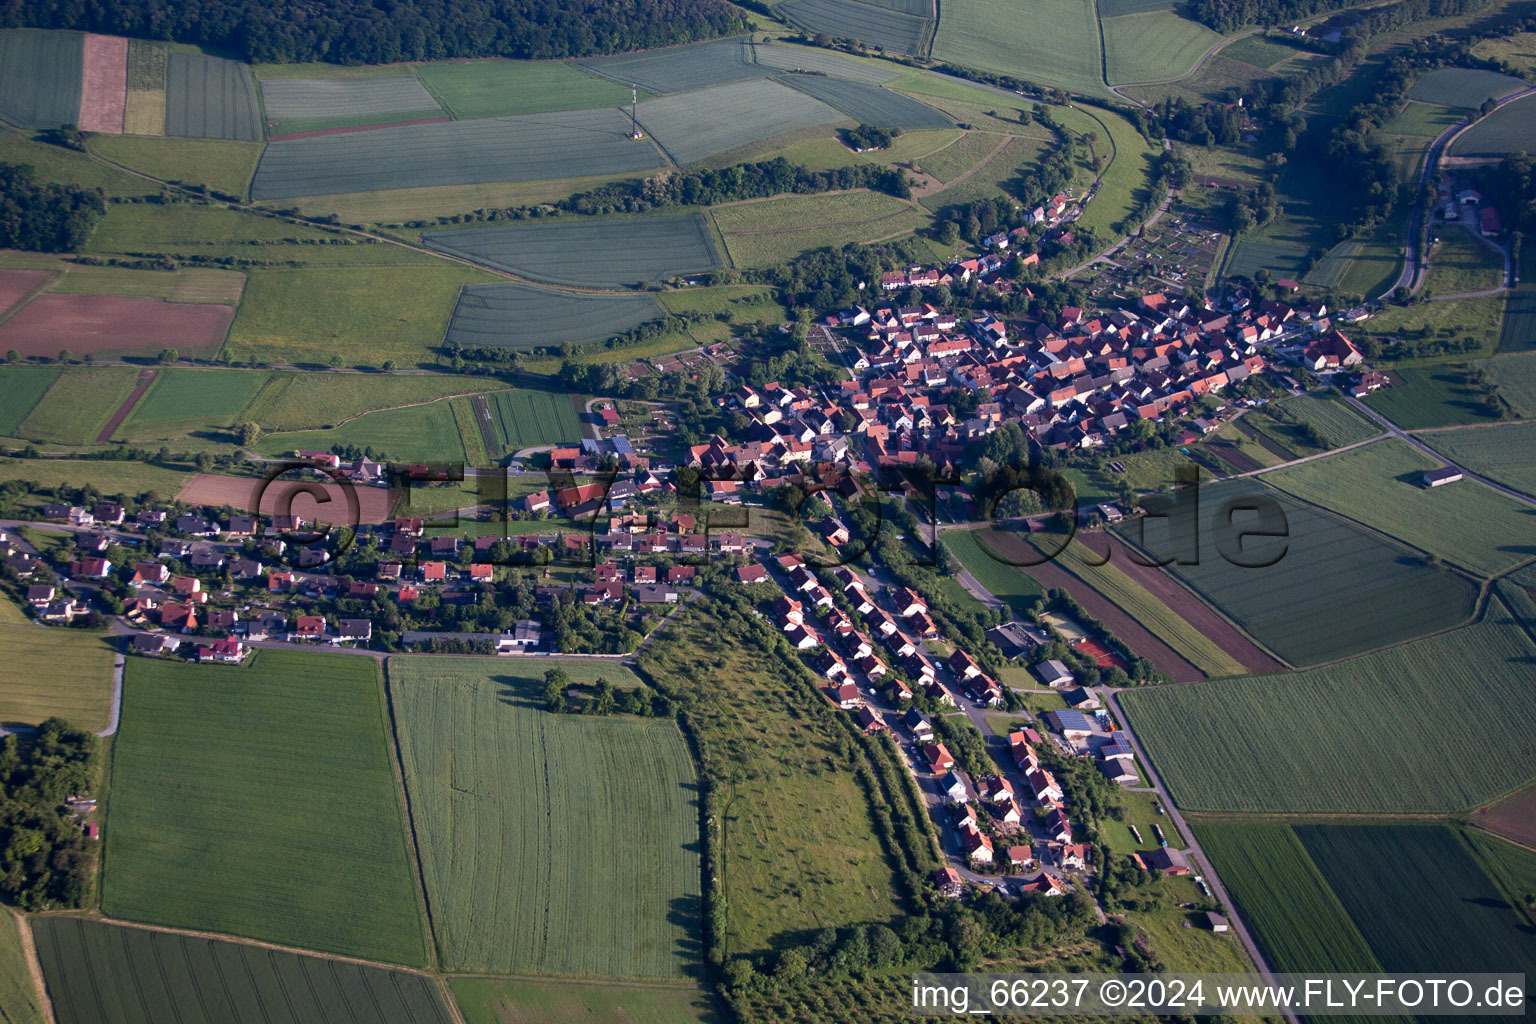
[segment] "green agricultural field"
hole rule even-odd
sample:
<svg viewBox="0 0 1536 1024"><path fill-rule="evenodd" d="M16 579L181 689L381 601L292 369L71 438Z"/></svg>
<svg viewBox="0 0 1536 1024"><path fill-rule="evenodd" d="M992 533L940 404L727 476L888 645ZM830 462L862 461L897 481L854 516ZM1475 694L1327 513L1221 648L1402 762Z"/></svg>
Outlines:
<svg viewBox="0 0 1536 1024"><path fill-rule="evenodd" d="M1312 427L1318 433L1326 448L1332 449L1356 443L1381 434L1383 429L1335 393L1330 392L1318 393L1313 392L1267 405L1264 410L1278 421Z"/></svg>
<svg viewBox="0 0 1536 1024"><path fill-rule="evenodd" d="M1463 109L1431 103L1409 102L1398 116L1384 126L1382 131L1388 134L1394 134L1431 137L1437 136L1467 117Z"/></svg>
<svg viewBox="0 0 1536 1024"><path fill-rule="evenodd" d="M1197 837L1272 966L1278 972L1377 972L1382 969L1347 912L1290 826L1285 824L1248 822L1211 822L1200 822L1195 829Z"/></svg>
<svg viewBox="0 0 1536 1024"><path fill-rule="evenodd" d="M590 176L528 182L499 182L400 189L379 189L351 193L300 197L258 204L268 208L296 208L307 216L337 216L342 223L403 225L414 220L436 221L440 217L451 217L467 210L549 203L616 181L636 180L634 175L597 174Z"/></svg>
<svg viewBox="0 0 1536 1024"><path fill-rule="evenodd" d="M78 917L42 917L35 919L34 935L58 1024L162 1024L167 1021L231 1022L257 1019L278 1024L345 1024L368 1020L448 1024L456 1019L438 987L429 976L319 957L264 949L256 946L93 921Z"/></svg>
<svg viewBox="0 0 1536 1024"><path fill-rule="evenodd" d="M667 312L676 313L691 311L713 314L730 313L734 322L750 322L761 319L769 323L788 319L788 312L776 301L774 291L766 286L754 285L721 285L690 288L660 293L656 298Z"/></svg>
<svg viewBox="0 0 1536 1024"><path fill-rule="evenodd" d="M127 94L125 98L124 132L131 135L164 136L166 116L166 81L169 52L166 46L132 38L129 43L126 73Z"/></svg>
<svg viewBox="0 0 1536 1024"><path fill-rule="evenodd" d="M1504 263L1502 258L1491 248L1460 227L1446 227L1440 234L1440 240L1430 256L1430 265L1425 284L1436 295L1452 295L1496 289L1504 284Z"/></svg>
<svg viewBox="0 0 1536 1024"><path fill-rule="evenodd" d="M1536 853L1527 848L1478 830L1468 829L1461 833L1485 872L1511 899L1519 900L1536 891Z"/></svg>
<svg viewBox="0 0 1536 1024"><path fill-rule="evenodd" d="M112 204L92 236L89 248L98 253L165 252L250 257L253 244L264 244L263 256L268 258L280 251L283 257L305 258L310 250L322 248L316 245L286 246L278 251L273 244L292 240L315 243L338 237L333 233L238 210L186 203L162 204ZM351 252L353 245L336 247Z"/></svg>
<svg viewBox="0 0 1536 1024"><path fill-rule="evenodd" d="M423 243L432 248L526 278L550 283L594 287L618 287L707 271L723 266L704 216L696 214L616 220L577 220L473 228L424 234Z"/></svg>
<svg viewBox="0 0 1536 1024"><path fill-rule="evenodd" d="M166 136L258 142L263 138L259 101L248 65L198 53L172 52L169 57L166 81Z"/></svg>
<svg viewBox="0 0 1536 1024"><path fill-rule="evenodd" d="M456 118L465 119L541 113L551 111L627 105L631 92L624 85L585 73L573 65L558 61L477 60L464 62L436 62L419 66L416 73L431 92Z"/></svg>
<svg viewBox="0 0 1536 1024"><path fill-rule="evenodd" d="M215 191L243 198L256 168L262 149L260 143L217 139L159 138L124 135L93 135L87 146L93 155L161 180L207 186Z"/></svg>
<svg viewBox="0 0 1536 1024"><path fill-rule="evenodd" d="M56 382L62 371L61 367L39 367L5 366L0 368L0 436L14 436L21 424L46 393Z"/></svg>
<svg viewBox="0 0 1536 1024"><path fill-rule="evenodd" d="M1520 417L1536 417L1536 352L1525 352L1489 360L1482 365L1490 381L1497 387L1500 398Z"/></svg>
<svg viewBox="0 0 1536 1024"><path fill-rule="evenodd" d="M1536 350L1536 271L1536 240L1524 244L1519 255L1519 266L1528 270L1508 295L1503 326L1497 349L1498 353L1521 353Z"/></svg>
<svg viewBox="0 0 1536 1024"><path fill-rule="evenodd" d="M624 175L653 170L664 165L655 146L627 138L629 117L616 108L594 110L413 125L272 142L266 146L250 190L253 200L280 199L366 191L514 181L538 181L580 174Z"/></svg>
<svg viewBox="0 0 1536 1024"><path fill-rule="evenodd" d="M686 165L795 130L837 123L848 119L846 114L812 97L773 80L755 79L647 101L638 107L640 126L655 139L678 164Z"/></svg>
<svg viewBox="0 0 1536 1024"><path fill-rule="evenodd" d="M752 64L750 48L743 38L710 41L688 45L644 50L634 53L585 59L575 62L578 66L626 87L631 84L657 95L697 90L770 74L772 70Z"/></svg>
<svg viewBox="0 0 1536 1024"><path fill-rule="evenodd" d="M139 370L129 367L70 367L52 384L17 428L19 436L31 440L64 444L90 444L133 389Z"/></svg>
<svg viewBox="0 0 1536 1024"><path fill-rule="evenodd" d="M821 72L833 78L879 84L901 77L903 70L889 63L865 60L815 47L778 43L759 42L752 45L751 52L757 64L789 72Z"/></svg>
<svg viewBox="0 0 1536 1024"><path fill-rule="evenodd" d="M263 436L255 447L258 452L269 455L286 455L299 450L329 450L336 445L351 445L373 449L377 459L404 462L461 462L468 461L453 412L448 401L440 401L364 414L332 429L273 433Z"/></svg>
<svg viewBox="0 0 1536 1024"><path fill-rule="evenodd" d="M1403 251L1400 224L1384 222L1366 236L1346 240L1331 248L1302 279L1304 284L1335 290L1344 295L1357 295L1367 298L1378 297L1395 283L1402 263Z"/></svg>
<svg viewBox="0 0 1536 1024"><path fill-rule="evenodd" d="M82 90L83 58L83 36L77 32L7 29L0 32L0 117L17 125L29 128L51 128L78 122Z"/></svg>
<svg viewBox="0 0 1536 1024"><path fill-rule="evenodd" d="M1072 540L1056 564L1123 610L1207 676L1241 675L1247 672L1244 666L1198 629L1111 563L1099 565L1101 559L1079 542Z"/></svg>
<svg viewBox="0 0 1536 1024"><path fill-rule="evenodd" d="M1269 69L1297 55L1298 47L1290 45L1281 37L1272 37L1265 35L1251 35L1233 41L1220 51L1221 57L1263 69Z"/></svg>
<svg viewBox="0 0 1536 1024"><path fill-rule="evenodd" d="M1221 41L1222 37L1204 25L1182 17L1170 9L1151 12L1102 18L1109 83L1117 85L1175 78L1190 71L1204 54Z"/></svg>
<svg viewBox="0 0 1536 1024"><path fill-rule="evenodd" d="M1481 69L1465 68L1442 68L1426 72L1415 81L1408 94L1410 99L1459 108L1478 108L1485 100L1504 96L1527 87L1527 83L1513 77Z"/></svg>
<svg viewBox="0 0 1536 1024"><path fill-rule="evenodd" d="M922 203L928 210L941 211L946 207L968 204L979 200L1008 195L1011 187L1016 193L1019 182L1027 182L1036 160L1047 148L1048 144L1036 139L1024 137L1008 138L1005 146L988 157L967 176L950 186L923 198Z"/></svg>
<svg viewBox="0 0 1536 1024"><path fill-rule="evenodd" d="M1082 108L1097 123L1097 127L1086 129L1096 131L1099 140L1093 145L1096 152L1104 150L1106 135L1113 146L1113 159L1102 173L1100 187L1093 201L1087 205L1077 223L1096 232L1101 241L1111 238L1139 199L1149 189L1148 172L1154 151L1151 145L1122 117L1107 110Z"/></svg>
<svg viewBox="0 0 1536 1024"><path fill-rule="evenodd" d="M724 239L733 263L740 268L763 267L778 264L809 250L861 241L867 242L906 234L930 222L927 214L909 202L880 193L863 191L809 196L787 196L760 202L748 202L712 208L711 214Z"/></svg>
<svg viewBox="0 0 1536 1024"><path fill-rule="evenodd" d="M1036 581L1018 568L998 560L981 543L975 530L954 530L943 533L942 542L961 562L985 589L1003 603L1011 612L1014 619L1028 621L1032 613L1044 600L1044 591Z"/></svg>
<svg viewBox="0 0 1536 1024"><path fill-rule="evenodd" d="M96 632L30 624L0 624L0 727L9 728L17 724L34 725L55 714L78 727L95 731L107 728L111 701L113 649L107 638Z"/></svg>
<svg viewBox="0 0 1536 1024"><path fill-rule="evenodd" d="M1496 574L1536 555L1536 511L1472 480L1434 488L1422 486L1422 474L1442 464L1398 438L1389 438L1323 459L1274 471L1265 477L1266 483L1352 519L1485 577Z"/></svg>
<svg viewBox="0 0 1536 1024"><path fill-rule="evenodd" d="M204 268L191 268L174 271L139 270L115 267L71 266L64 267L64 271L46 290L55 294L112 295L154 297L171 302L237 305L243 290L246 275L242 272Z"/></svg>
<svg viewBox="0 0 1536 1024"><path fill-rule="evenodd" d="M572 395L524 389L490 393L485 398L499 440L504 448L496 457L532 446L557 442L576 442L582 434Z"/></svg>
<svg viewBox="0 0 1536 1024"><path fill-rule="evenodd" d="M243 667L188 665L131 658L126 674L121 729L114 756L102 904L105 914L118 918L242 935L277 943L408 965L426 964L427 948L402 803L391 762L378 664L361 656L264 651Z"/></svg>
<svg viewBox="0 0 1536 1024"><path fill-rule="evenodd" d="M833 107L859 123L911 131L947 129L953 127L953 121L936 109L902 94L870 84L814 75L785 75L776 79Z"/></svg>
<svg viewBox="0 0 1536 1024"><path fill-rule="evenodd" d="M1176 541L1169 528L1172 520L1154 517L1115 528L1122 538L1148 548L1155 558L1183 558L1168 568L1262 644L1293 665L1308 665L1345 657L1430 633L1464 621L1472 614L1477 589L1469 580L1386 538L1250 479L1201 487L1199 516L1225 519L1223 508L1239 509L1259 498L1275 502L1284 518L1284 539L1251 537L1229 558L1218 551L1219 537L1210 529L1201 528L1196 549L1182 525ZM1242 530L1278 530L1282 524L1234 511L1233 524Z"/></svg>
<svg viewBox="0 0 1536 1024"><path fill-rule="evenodd" d="M1536 937L1521 916L1508 905L1453 829L1443 826L1341 826L1297 825L1296 832L1387 971L1504 971L1529 973L1536 969Z"/></svg>
<svg viewBox="0 0 1536 1024"><path fill-rule="evenodd" d="M1532 496L1536 496L1536 463L1530 456L1536 445L1536 420L1513 424L1430 432L1420 435L1420 439L1451 460L1476 473Z"/></svg>
<svg viewBox="0 0 1536 1024"><path fill-rule="evenodd" d="M1536 776L1536 747L1530 742L1536 719L1530 674L1521 668L1536 650L1502 604L1491 600L1481 623L1310 671L1123 692L1119 700L1179 806L1198 811L1288 813L1451 813L1484 803ZM1429 771L1426 767L1455 761L1456 772ZM1341 617L1342 628L1358 628L1358 617Z"/></svg>
<svg viewBox="0 0 1536 1024"><path fill-rule="evenodd" d="M298 130L315 130L300 125L313 124L319 127L335 122L355 121L361 124L379 124L425 117L446 116L415 74L405 74L346 79L281 79L263 82L261 88L265 118L277 124L270 134L281 134Z"/></svg>
<svg viewBox="0 0 1536 1024"><path fill-rule="evenodd" d="M427 358L442 340L462 287L492 280L491 275L466 268L439 265L434 267L356 269L352 268L252 269L244 298L223 350L234 359L289 364L326 364L334 355L345 365L377 365L392 359L407 367Z"/></svg>
<svg viewBox="0 0 1536 1024"><path fill-rule="evenodd" d="M326 374L262 371L267 382L238 418L237 422L251 421L270 431L326 428L371 411L423 403L446 397L471 393L496 384L450 374Z"/></svg>
<svg viewBox="0 0 1536 1024"><path fill-rule="evenodd" d="M1529 95L1505 105L1461 135L1450 148L1450 155L1457 157L1501 157L1510 153L1536 150L1536 117L1531 116L1536 104Z"/></svg>
<svg viewBox="0 0 1536 1024"><path fill-rule="evenodd" d="M31 134L0 129L0 161L30 164L38 181L62 184L78 184L86 187L101 188L108 197L141 196L159 191L151 183L90 159L85 154L32 140Z"/></svg>
<svg viewBox="0 0 1536 1024"><path fill-rule="evenodd" d="M0 482L11 480L27 481L40 488L94 486L104 495L122 495L135 497L152 492L163 500L171 500L195 475L189 471L129 461L106 460L30 459L0 459Z"/></svg>
<svg viewBox="0 0 1536 1024"><path fill-rule="evenodd" d="M4 1007L6 1024L44 1024L45 1017L37 987L33 979L22 944L19 919L8 911L0 923L0 1006Z"/></svg>
<svg viewBox="0 0 1536 1024"><path fill-rule="evenodd" d="M829 922L886 922L898 914L894 878L865 792L857 781L854 761L844 753L845 734L819 695L808 692L763 652L764 637L740 618L725 620L710 602L698 601L670 622L638 657L641 672L690 708L704 765L730 781L723 784L720 844L727 913L724 947L727 955L758 954L770 948L776 936L823 928Z"/></svg>
<svg viewBox="0 0 1536 1024"><path fill-rule="evenodd" d="M975 168L1010 141L1007 137L989 132L967 131L953 143L929 154L918 161L922 171L933 176L942 182L948 182Z"/></svg>
<svg viewBox="0 0 1536 1024"><path fill-rule="evenodd" d="M697 961L701 906L697 796L693 765L683 736L673 721L557 715L543 709L543 671L560 663L541 659L525 668L503 661L401 657L389 661L390 692L399 728L402 764L416 822L426 884L443 964L453 969L549 972L587 976L676 977ZM609 666L585 662L588 673L607 675Z"/></svg>
<svg viewBox="0 0 1536 1024"><path fill-rule="evenodd" d="M869 46L879 47L892 52L916 55L922 52L932 16L932 8L914 4L905 9L893 3L863 2L856 0L789 0L776 6L775 13L813 35L824 33L835 38L857 39ZM913 13L913 9L923 11L921 15Z"/></svg>
<svg viewBox="0 0 1536 1024"><path fill-rule="evenodd" d="M205 426L230 428L238 424L238 416L267 382L268 376L265 372L162 369L117 432L117 437L128 441L171 437Z"/></svg>
<svg viewBox="0 0 1536 1024"><path fill-rule="evenodd" d="M454 309L445 340L448 345L466 348L495 347L526 351L538 348L557 349L565 343L584 344L598 343L645 322L661 318L661 309L652 295L637 293L618 295L560 292L507 282L464 287Z"/></svg>
<svg viewBox="0 0 1536 1024"><path fill-rule="evenodd" d="M509 1021L556 1021L601 1020L622 1021L626 1024L703 1024L717 1020L716 1007L695 987L654 985L628 986L607 981L540 981L529 979L454 979L448 983L467 1024L505 1024Z"/></svg>
<svg viewBox="0 0 1536 1024"><path fill-rule="evenodd" d="M944 5L932 53L936 59L1018 77L1045 86L1052 86L1090 97L1105 97L1108 91L1103 83L1099 29L1093 6L1071 0L1038 0L1030 5L1028 16L1022 16L1019 7L1004 0L953 0Z"/></svg>
<svg viewBox="0 0 1536 1024"><path fill-rule="evenodd" d="M1362 399L1365 404L1400 427L1411 430L1433 427L1478 425L1495 421L1497 417L1485 403L1485 395L1477 389L1472 367L1458 363L1404 367L1392 371L1396 381L1392 387L1376 391Z"/></svg>

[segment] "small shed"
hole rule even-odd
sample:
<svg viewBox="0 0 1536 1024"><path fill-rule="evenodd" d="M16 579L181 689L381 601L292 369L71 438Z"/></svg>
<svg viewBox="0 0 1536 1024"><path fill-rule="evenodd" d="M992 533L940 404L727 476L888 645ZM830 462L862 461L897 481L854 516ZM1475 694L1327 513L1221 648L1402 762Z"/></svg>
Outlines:
<svg viewBox="0 0 1536 1024"><path fill-rule="evenodd" d="M1208 924L1212 932L1219 933L1226 933L1229 929L1229 923L1225 917L1215 912L1207 912L1205 916Z"/></svg>

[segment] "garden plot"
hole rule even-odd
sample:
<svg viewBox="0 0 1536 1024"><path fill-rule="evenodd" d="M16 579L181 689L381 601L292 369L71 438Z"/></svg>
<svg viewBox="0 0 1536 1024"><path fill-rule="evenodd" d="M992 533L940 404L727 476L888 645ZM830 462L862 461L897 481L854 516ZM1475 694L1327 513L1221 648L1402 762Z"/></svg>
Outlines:
<svg viewBox="0 0 1536 1024"><path fill-rule="evenodd" d="M674 276L707 271L723 265L702 214L624 220L592 220L498 226L423 234L423 243L437 250L528 278L559 284L614 287L639 282L655 282Z"/></svg>
<svg viewBox="0 0 1536 1024"><path fill-rule="evenodd" d="M952 128L954 123L947 115L919 101L876 85L817 75L785 75L774 80L798 90L839 110L860 123L909 131Z"/></svg>
<svg viewBox="0 0 1536 1024"><path fill-rule="evenodd" d="M0 30L0 117L26 128L49 128L77 122L81 103L83 74L83 37L81 33L20 29Z"/></svg>
<svg viewBox="0 0 1536 1024"><path fill-rule="evenodd" d="M446 344L466 348L491 347L524 350L547 347L556 348L566 342L585 344L599 342L663 315L655 299L648 294L595 295L558 292L510 283L467 286L463 289L447 331Z"/></svg>
<svg viewBox="0 0 1536 1024"><path fill-rule="evenodd" d="M247 64L199 54L171 53L167 69L165 134L172 136L250 141L261 141L262 135L259 107L253 81Z"/></svg>
<svg viewBox="0 0 1536 1024"><path fill-rule="evenodd" d="M576 61L578 66L619 83L636 86L657 95L701 89L771 74L771 69L753 64L747 41L737 38Z"/></svg>
<svg viewBox="0 0 1536 1024"><path fill-rule="evenodd" d="M447 1024L455 1019L433 981L426 976L208 938L187 936L69 917L37 918L33 927L38 956L59 1024L164 1024L171 1021L217 1024L258 1020L272 1024L350 1024L379 1021L410 1021L419 1024Z"/></svg>
<svg viewBox="0 0 1536 1024"><path fill-rule="evenodd" d="M757 64L790 72L822 73L833 78L879 84L901 77L904 73L891 65L870 63L822 49L785 44L757 43L751 48Z"/></svg>
<svg viewBox="0 0 1536 1024"><path fill-rule="evenodd" d="M694 92L652 100L639 105L639 121L677 163L685 165L796 129L836 123L848 119L844 113L814 98L774 81L758 80L718 86Z"/></svg>
<svg viewBox="0 0 1536 1024"><path fill-rule="evenodd" d="M916 55L921 51L930 23L929 17L921 17L885 6L848 0L788 0L776 7L776 13L811 34L824 33L835 38L856 39L866 44L895 52Z"/></svg>
<svg viewBox="0 0 1536 1024"><path fill-rule="evenodd" d="M628 138L629 120L618 108L405 126L268 143L250 191L253 199L273 199L367 191L511 181L536 181L582 175L635 173L664 166L654 145Z"/></svg>
<svg viewBox="0 0 1536 1024"><path fill-rule="evenodd" d="M678 978L697 956L700 875L695 775L686 744L673 720L558 715L544 710L542 672L559 661L517 667L504 661L404 657L389 662L390 693L399 723L401 765L417 819L422 865L444 963L449 969L550 972L590 976ZM622 685L623 669L615 665L613 676Z"/></svg>

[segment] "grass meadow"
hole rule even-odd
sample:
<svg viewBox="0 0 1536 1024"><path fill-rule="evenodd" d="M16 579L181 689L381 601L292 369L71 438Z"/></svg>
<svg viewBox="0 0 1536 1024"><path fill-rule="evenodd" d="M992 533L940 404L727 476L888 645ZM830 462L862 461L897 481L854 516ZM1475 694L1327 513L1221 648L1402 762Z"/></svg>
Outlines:
<svg viewBox="0 0 1536 1024"><path fill-rule="evenodd" d="M712 208L711 215L723 237L734 266L742 268L770 266L788 260L805 251L859 241L865 242L906 234L929 223L929 216L911 203L879 193L861 190L846 193L784 197L758 202L745 202Z"/></svg>
<svg viewBox="0 0 1536 1024"><path fill-rule="evenodd" d="M267 381L266 373L235 370L173 369L159 370L152 383L115 434L120 440L140 440L166 438L207 426L227 428L234 426L240 413L254 398Z"/></svg>
<svg viewBox="0 0 1536 1024"><path fill-rule="evenodd" d="M464 119L540 113L550 111L625 105L630 99L630 90L618 83L583 72L575 66L559 61L478 60L427 63L416 68L417 75L433 95L457 118Z"/></svg>
<svg viewBox="0 0 1536 1024"><path fill-rule="evenodd" d="M506 1024L510 1021L562 1021L595 1020L621 1021L625 1024L714 1024L721 1019L712 1000L692 986L627 986L622 983L523 979L482 979L454 978L448 984L466 1024Z"/></svg>
<svg viewBox="0 0 1536 1024"><path fill-rule="evenodd" d="M1483 476L1529 495L1536 496L1536 467L1529 453L1536 450L1536 420L1516 423L1431 432L1420 435L1421 440L1451 460Z"/></svg>
<svg viewBox="0 0 1536 1024"><path fill-rule="evenodd" d="M330 450L335 444L374 448L376 458L404 462L460 462L467 458L449 401L440 400L425 404L364 414L332 429L270 433L261 438L255 447L258 452L269 455L287 455L298 450Z"/></svg>
<svg viewBox="0 0 1536 1024"><path fill-rule="evenodd" d="M17 428L19 436L35 441L79 445L91 444L113 414L132 391L139 371L131 367L70 367L52 384Z"/></svg>
<svg viewBox="0 0 1536 1024"><path fill-rule="evenodd" d="M106 636L92 631L14 622L15 614L6 614L6 624L0 624L0 727L35 725L55 714L77 727L96 731L107 727L112 694L113 648ZM7 600L7 612L20 614Z"/></svg>
<svg viewBox="0 0 1536 1024"><path fill-rule="evenodd" d="M1497 386L1501 398L1519 417L1536 417L1536 352L1522 352L1492 359L1482 364L1490 380Z"/></svg>
<svg viewBox="0 0 1536 1024"><path fill-rule="evenodd" d="M113 135L97 134L90 137L88 149L92 155L157 179L191 185L204 185L213 190L244 199L262 151L262 143L218 139L160 138L132 135Z"/></svg>
<svg viewBox="0 0 1536 1024"><path fill-rule="evenodd" d="M44 1024L45 1018L41 1000L23 949L20 928L25 927L17 916L7 910L0 918L0 1006L4 1007L6 1024Z"/></svg>
<svg viewBox="0 0 1536 1024"><path fill-rule="evenodd" d="M1003 603L1011 612L1014 619L1028 621L1031 613L1043 601L1044 591L1036 581L1018 568L1000 561L985 549L978 537L978 531L954 530L943 534L943 543L961 562L985 589Z"/></svg>
<svg viewBox="0 0 1536 1024"><path fill-rule="evenodd" d="M1403 429L1414 430L1434 427L1479 425L1496 422L1496 417L1484 404L1484 395L1475 387L1474 368L1463 362L1401 367L1391 371L1397 380L1391 388L1376 391L1362 399L1365 404ZM1492 360L1493 365L1505 360Z"/></svg>
<svg viewBox="0 0 1536 1024"><path fill-rule="evenodd" d="M1442 229L1439 243L1434 250L1424 285L1436 295L1452 295L1496 289L1504 284L1504 266L1502 258L1480 240L1475 238L1463 227L1449 226Z"/></svg>
<svg viewBox="0 0 1536 1024"><path fill-rule="evenodd" d="M60 367L7 366L0 367L0 436L13 436L29 414L56 381L63 371Z"/></svg>
<svg viewBox="0 0 1536 1024"><path fill-rule="evenodd" d="M419 831L422 862L442 960L448 968L483 971L532 971L588 976L676 978L697 961L701 910L697 793L693 764L682 735L672 720L554 715L544 709L542 671L559 663L540 659L523 667L506 660L393 658L388 667L405 777ZM609 666L599 663L590 671L606 676Z"/></svg>
<svg viewBox="0 0 1536 1024"><path fill-rule="evenodd" d="M1185 18L1170 9L1143 13L1101 18L1109 82L1116 85L1174 78L1191 70L1202 55L1221 41L1222 37L1204 25Z"/></svg>
<svg viewBox="0 0 1536 1024"><path fill-rule="evenodd" d="M254 421L267 430L294 430L332 427L344 420L375 410L415 404L476 391L487 385L473 379L451 374L327 374L261 371L265 383L236 419Z"/></svg>
<svg viewBox="0 0 1536 1024"><path fill-rule="evenodd" d="M1168 519L1152 518L1114 530L1125 540L1147 549L1156 558L1181 558L1167 568L1266 647L1293 665L1309 665L1351 656L1453 626L1469 618L1475 606L1476 586L1443 566L1428 565L1422 555L1346 520L1250 480L1203 486L1199 492L1200 514L1222 516L1224 507L1234 510L1234 524L1251 535L1239 552L1220 553L1216 532L1201 530L1198 548L1186 542L1189 533L1171 534ZM1281 537L1254 537L1252 530L1280 530L1282 523L1235 510L1254 505L1257 498L1278 504L1285 532Z"/></svg>
<svg viewBox="0 0 1536 1024"><path fill-rule="evenodd" d="M713 765L722 800L721 844L727 915L725 946L726 955L756 954L770 947L778 935L823 927L832 922L884 922L898 913L892 875L865 793L857 782L841 730L829 718L831 710L807 705L823 698L804 692L764 656L759 635L745 632L739 620L728 623L698 601L676 619L639 655L640 670L677 699L689 703L706 771Z"/></svg>
<svg viewBox="0 0 1536 1024"><path fill-rule="evenodd" d="M379 670L374 660L354 656L261 651L243 667L195 666L131 658L126 674L122 726L115 750L104 872L103 911L121 919L233 934L299 947L417 966L427 963L427 947L399 789L391 762Z"/></svg>
<svg viewBox="0 0 1536 1024"><path fill-rule="evenodd" d="M1096 132L1095 152L1104 152L1106 136L1113 147L1113 159L1102 172L1099 189L1092 202L1085 207L1077 223L1096 232L1101 243L1115 236L1116 230L1148 187L1148 173L1154 150L1126 119L1108 110L1082 108L1080 112L1091 115L1091 125L1079 125L1063 111L1061 120L1075 130Z"/></svg>
<svg viewBox="0 0 1536 1024"><path fill-rule="evenodd" d="M1092 7L1068 0L1041 0L1033 5L1029 17L1021 17L1017 6L1002 0L970 0L964 3L953 3L944 8L932 49L934 58L979 69L1013 75L1044 86L1057 87L1089 97L1107 95L1102 76L1099 26Z"/></svg>
<svg viewBox="0 0 1536 1024"><path fill-rule="evenodd" d="M0 481L26 480L38 488L94 486L104 495L137 496L152 492L163 500L171 500L196 475L190 470L151 465L134 461L49 459L0 459Z"/></svg>
<svg viewBox="0 0 1536 1024"><path fill-rule="evenodd" d="M1500 354L1512 354L1529 352L1536 349L1536 278L1528 271L1523 279L1518 282L1507 297L1503 326L1497 348ZM1526 268L1536 267L1536 241L1525 243L1519 256L1519 266Z"/></svg>
<svg viewBox="0 0 1536 1024"><path fill-rule="evenodd" d="M1451 813L1486 802L1536 775L1536 749L1529 743L1536 721L1535 683L1522 668L1536 653L1531 640L1499 602L1491 600L1481 623L1317 669L1270 676L1127 691L1121 703L1179 805L1194 811L1288 813ZM1455 762L1454 773L1440 767Z"/></svg>
<svg viewBox="0 0 1536 1024"><path fill-rule="evenodd" d="M1481 576L1491 576L1536 556L1536 510L1475 482L1466 480L1430 489L1421 484L1422 473L1442 465L1398 438L1389 438L1323 459L1275 471L1264 477L1269 484L1394 537ZM1505 434L1507 441L1515 441L1515 435Z"/></svg>

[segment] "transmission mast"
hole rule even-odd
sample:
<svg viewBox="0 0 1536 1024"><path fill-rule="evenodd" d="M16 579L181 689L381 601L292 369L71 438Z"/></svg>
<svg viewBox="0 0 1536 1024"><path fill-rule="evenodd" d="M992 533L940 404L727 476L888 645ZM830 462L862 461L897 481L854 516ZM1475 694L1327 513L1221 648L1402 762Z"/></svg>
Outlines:
<svg viewBox="0 0 1536 1024"><path fill-rule="evenodd" d="M645 138L638 125L637 116L637 91L636 86L632 84L632 95L631 114L632 126L629 138L639 140Z"/></svg>

